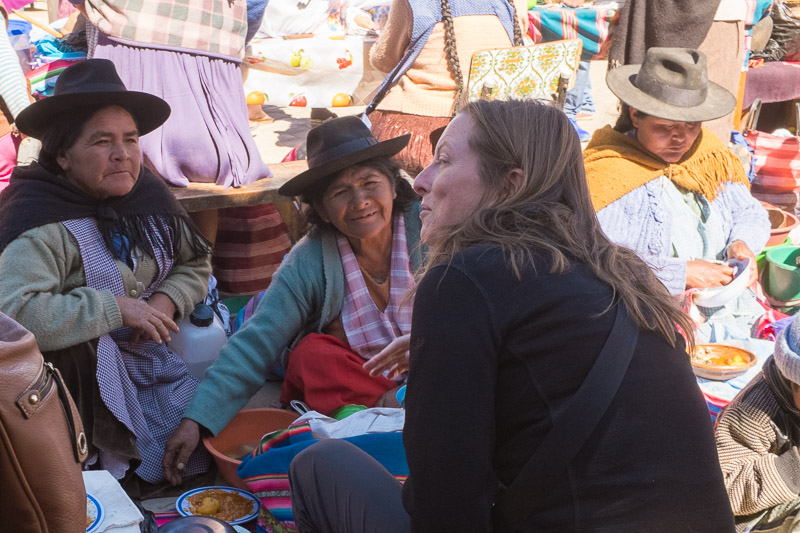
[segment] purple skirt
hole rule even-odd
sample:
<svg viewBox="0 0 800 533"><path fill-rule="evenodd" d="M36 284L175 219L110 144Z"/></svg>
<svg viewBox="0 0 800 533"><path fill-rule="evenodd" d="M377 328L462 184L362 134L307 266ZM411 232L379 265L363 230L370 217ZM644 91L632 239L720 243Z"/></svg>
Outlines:
<svg viewBox="0 0 800 533"><path fill-rule="evenodd" d="M196 54L133 46L116 42L99 32L92 57L112 60L128 89L153 94L167 101L173 111L163 126L141 138L140 143L146 165L172 185L185 187L190 182L203 182L236 187L273 175L262 159L250 131L241 73L238 64L232 61Z"/></svg>

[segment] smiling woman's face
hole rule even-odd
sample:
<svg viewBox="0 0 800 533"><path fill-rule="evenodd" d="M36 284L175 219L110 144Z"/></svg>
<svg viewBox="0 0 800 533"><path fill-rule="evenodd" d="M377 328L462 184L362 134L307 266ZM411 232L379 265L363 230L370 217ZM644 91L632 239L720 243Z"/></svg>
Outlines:
<svg viewBox="0 0 800 533"><path fill-rule="evenodd" d="M57 156L57 161L68 181L91 197L99 199L125 195L132 189L138 177L141 164L141 156L137 126L132 116L120 106L109 106L98 111L86 122L79 137L72 146Z"/></svg>
<svg viewBox="0 0 800 533"><path fill-rule="evenodd" d="M356 245L356 241L368 241L375 238L391 237L391 227L393 202L397 194L389 178L384 173L367 166L354 166L346 169L331 183L323 194L316 207L322 219L330 223L348 238L352 245Z"/></svg>

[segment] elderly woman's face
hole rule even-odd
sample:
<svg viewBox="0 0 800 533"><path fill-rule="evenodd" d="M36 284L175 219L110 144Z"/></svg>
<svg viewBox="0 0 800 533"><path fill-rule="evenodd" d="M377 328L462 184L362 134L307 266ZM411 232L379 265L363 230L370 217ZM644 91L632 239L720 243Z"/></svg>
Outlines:
<svg viewBox="0 0 800 533"><path fill-rule="evenodd" d="M637 110L631 108L631 118L633 125L637 130L637 138L643 146L666 162L671 163L677 163L692 146L700 133L702 122L677 122L650 116L642 117Z"/></svg>
<svg viewBox="0 0 800 533"><path fill-rule="evenodd" d="M393 201L397 194L389 178L381 172L367 166L354 166L346 169L329 185L316 207L322 219L330 223L348 238L353 245L355 241L363 241L387 236L391 237L391 228Z"/></svg>
<svg viewBox="0 0 800 533"><path fill-rule="evenodd" d="M460 114L450 122L437 144L433 161L414 180L414 190L423 197L420 217L422 221L421 237L424 242L431 243L432 231L441 227L460 224L478 209L486 191L479 174L479 157L468 145L474 128L473 120L466 114Z"/></svg>
<svg viewBox="0 0 800 533"><path fill-rule="evenodd" d="M102 109L90 117L74 145L58 156L57 161L70 182L90 196L99 199L124 195L130 192L138 178L141 162L141 156L137 127L133 118L126 110L118 106L111 106Z"/></svg>

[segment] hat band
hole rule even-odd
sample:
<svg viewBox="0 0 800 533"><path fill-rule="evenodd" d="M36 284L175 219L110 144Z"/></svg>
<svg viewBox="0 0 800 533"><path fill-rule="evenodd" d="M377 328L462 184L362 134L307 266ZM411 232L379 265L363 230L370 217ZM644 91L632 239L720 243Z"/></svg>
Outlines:
<svg viewBox="0 0 800 533"><path fill-rule="evenodd" d="M310 168L319 166L349 154L369 147L378 144L378 140L373 137L362 137L338 145L324 152L315 155L308 160Z"/></svg>
<svg viewBox="0 0 800 533"><path fill-rule="evenodd" d="M641 76L641 71L632 82L633 85L648 95L655 98L664 103L684 107L693 107L698 106L704 103L707 97L708 90L707 85L700 89L688 89L669 86L660 81L648 76Z"/></svg>

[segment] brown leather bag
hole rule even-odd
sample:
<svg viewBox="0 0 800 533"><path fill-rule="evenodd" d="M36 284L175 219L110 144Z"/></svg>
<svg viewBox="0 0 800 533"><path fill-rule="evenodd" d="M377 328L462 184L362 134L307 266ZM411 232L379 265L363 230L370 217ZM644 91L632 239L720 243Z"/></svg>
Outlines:
<svg viewBox="0 0 800 533"><path fill-rule="evenodd" d="M44 361L32 334L7 316L0 312L0 488L0 531L19 533L77 533L86 531L86 496L80 465L87 457L87 442L78 412L58 371Z"/></svg>

